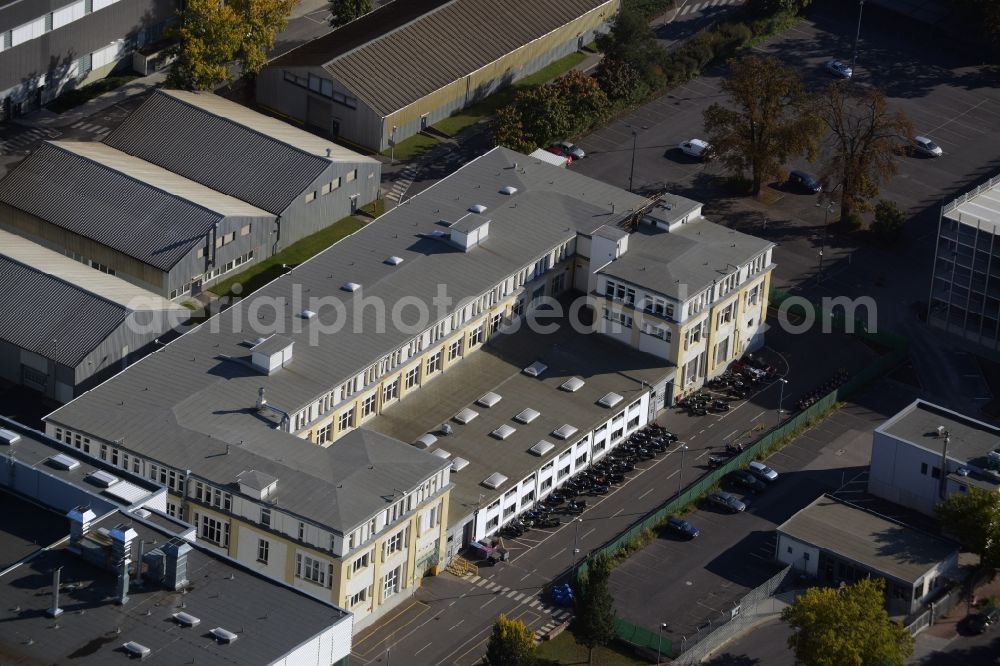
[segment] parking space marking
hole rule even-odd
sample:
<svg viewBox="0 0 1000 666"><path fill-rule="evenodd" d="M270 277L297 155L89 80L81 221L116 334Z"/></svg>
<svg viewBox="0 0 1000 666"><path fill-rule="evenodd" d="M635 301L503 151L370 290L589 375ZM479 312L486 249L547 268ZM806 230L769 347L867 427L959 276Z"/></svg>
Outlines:
<svg viewBox="0 0 1000 666"><path fill-rule="evenodd" d="M651 493L656 489L655 487L651 487L651 488L642 494L638 496L637 500L640 500Z"/></svg>

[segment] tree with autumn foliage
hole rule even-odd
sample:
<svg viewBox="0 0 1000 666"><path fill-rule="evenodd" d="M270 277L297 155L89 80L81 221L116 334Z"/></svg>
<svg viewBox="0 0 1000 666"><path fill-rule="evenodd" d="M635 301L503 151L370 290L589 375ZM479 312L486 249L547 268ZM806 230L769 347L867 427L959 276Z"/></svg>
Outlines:
<svg viewBox="0 0 1000 666"><path fill-rule="evenodd" d="M287 26L287 20L298 0L226 0L234 8L241 20L242 38L234 56L245 79L254 79L268 62L268 53L273 48L276 36Z"/></svg>
<svg viewBox="0 0 1000 666"><path fill-rule="evenodd" d="M782 612L782 618L792 630L787 646L795 653L797 662L806 666L902 666L913 650L913 640L909 633L900 623L890 620L884 606L885 580L868 578L847 586L836 588L810 588Z"/></svg>
<svg viewBox="0 0 1000 666"><path fill-rule="evenodd" d="M890 110L884 94L876 88L858 86L846 81L830 84L817 98L816 112L828 128L831 158L823 171L823 176L832 189L841 188L841 221L850 223L858 219L860 213L871 208L870 201L878 195L880 184L897 173L899 156L911 142L914 134L913 124L904 113Z"/></svg>
<svg viewBox="0 0 1000 666"><path fill-rule="evenodd" d="M596 124L604 121L610 113L610 103L608 97L596 79L579 70L572 70L553 81L550 85L558 96L565 99L571 110L569 135L576 135L588 130Z"/></svg>
<svg viewBox="0 0 1000 666"><path fill-rule="evenodd" d="M573 115L571 103L553 85L544 85L519 91L515 97L514 104L519 112L526 139L534 146L545 146L555 141L561 140L568 136L573 127Z"/></svg>
<svg viewBox="0 0 1000 666"><path fill-rule="evenodd" d="M508 105L498 109L491 123L491 129L494 145L501 146L523 153L530 153L536 148L525 135L524 129L519 109L513 105Z"/></svg>
<svg viewBox="0 0 1000 666"><path fill-rule="evenodd" d="M530 666L536 662L534 654L534 644L532 634L521 620L508 618L505 614L500 614L494 624L492 633L487 644L485 659L490 666Z"/></svg>
<svg viewBox="0 0 1000 666"><path fill-rule="evenodd" d="M764 182L781 174L784 163L791 157L805 154L810 160L815 159L818 143L824 131L824 124L809 108L805 91L797 73L773 56L753 55L729 61L729 76L722 81L722 89L729 97L727 105L714 103L704 111L706 137L713 147L713 157L735 176L742 179L749 171L753 195L759 194Z"/></svg>
<svg viewBox="0 0 1000 666"><path fill-rule="evenodd" d="M374 0L330 0L329 4L331 13L330 18L330 22L333 27L338 27L354 20L374 10Z"/></svg>
<svg viewBox="0 0 1000 666"><path fill-rule="evenodd" d="M613 59L604 58L597 72L596 78L612 106L618 108L624 108L640 102L650 94L650 88L637 69L625 61Z"/></svg>

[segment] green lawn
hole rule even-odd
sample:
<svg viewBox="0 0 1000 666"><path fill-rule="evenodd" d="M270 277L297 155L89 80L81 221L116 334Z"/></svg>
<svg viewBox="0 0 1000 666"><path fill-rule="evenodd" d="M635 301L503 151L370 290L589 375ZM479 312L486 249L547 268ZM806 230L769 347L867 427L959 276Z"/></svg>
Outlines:
<svg viewBox="0 0 1000 666"><path fill-rule="evenodd" d="M435 128L445 134L452 136L483 119L494 115L498 108L510 104L519 90L543 84L573 69L587 57L586 53L574 52L550 64L536 73L522 79L475 104L435 124Z"/></svg>
<svg viewBox="0 0 1000 666"><path fill-rule="evenodd" d="M360 208L360 211L373 218L380 217L385 211L385 201L383 198L379 198Z"/></svg>
<svg viewBox="0 0 1000 666"><path fill-rule="evenodd" d="M561 633L551 640L542 642L537 648L536 653L542 664L557 664L561 665L588 664L588 648L577 643L572 633L568 630ZM638 659L618 650L613 645L609 648L599 648L595 650L593 662L594 666L648 666L649 662Z"/></svg>
<svg viewBox="0 0 1000 666"><path fill-rule="evenodd" d="M396 144L394 154L390 149L386 149L382 154L386 156L393 155L393 159L399 161L409 161L423 154L440 144L438 139L427 135L418 133Z"/></svg>
<svg viewBox="0 0 1000 666"><path fill-rule="evenodd" d="M220 296L233 295L244 297L286 272L281 265L297 266L347 236L364 226L367 221L351 216L340 220L329 227L297 242L275 255L253 265L248 269L207 288L213 293ZM232 287L239 283L242 288L239 294L231 294Z"/></svg>

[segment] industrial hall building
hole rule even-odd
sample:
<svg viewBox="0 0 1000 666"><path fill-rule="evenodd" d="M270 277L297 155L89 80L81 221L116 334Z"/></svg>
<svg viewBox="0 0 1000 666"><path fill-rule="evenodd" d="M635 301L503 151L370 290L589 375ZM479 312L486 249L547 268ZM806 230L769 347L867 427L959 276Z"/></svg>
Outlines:
<svg viewBox="0 0 1000 666"><path fill-rule="evenodd" d="M390 2L320 38L306 43L270 62L257 79L257 103L296 119L326 134L380 152L508 85L587 45L606 29L620 8L620 0L561 0L555 3L532 0L411 0L407 2Z"/></svg>
<svg viewBox="0 0 1000 666"><path fill-rule="evenodd" d="M733 354L760 344L773 244L704 220L698 203L678 197L651 200L506 149L494 148L394 210L45 418L47 434L88 454L170 480L170 512L197 524L199 537L236 558L352 610L361 627L400 600L471 538L489 535L640 428L677 397L722 371ZM283 553L280 565L255 565L254 543L268 539L270 554ZM542 312L565 323L546 333L530 325ZM320 568L297 566L299 553Z"/></svg>
<svg viewBox="0 0 1000 666"><path fill-rule="evenodd" d="M226 275L244 268L341 219L379 196L380 163L211 93L158 90L102 142L46 141L0 181L0 227L21 235L99 271L110 274L171 300L194 295Z"/></svg>

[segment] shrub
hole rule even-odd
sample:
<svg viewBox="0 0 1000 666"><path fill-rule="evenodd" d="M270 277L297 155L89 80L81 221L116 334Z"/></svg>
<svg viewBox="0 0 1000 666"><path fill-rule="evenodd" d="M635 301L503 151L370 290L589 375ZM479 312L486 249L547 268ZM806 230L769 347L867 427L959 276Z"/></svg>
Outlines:
<svg viewBox="0 0 1000 666"><path fill-rule="evenodd" d="M897 240L901 235L906 219L906 215L895 202L883 199L879 201L875 207L873 224L870 229L877 239L883 242L892 242Z"/></svg>

